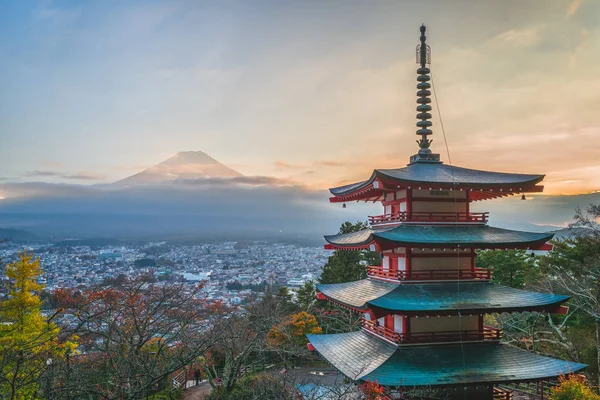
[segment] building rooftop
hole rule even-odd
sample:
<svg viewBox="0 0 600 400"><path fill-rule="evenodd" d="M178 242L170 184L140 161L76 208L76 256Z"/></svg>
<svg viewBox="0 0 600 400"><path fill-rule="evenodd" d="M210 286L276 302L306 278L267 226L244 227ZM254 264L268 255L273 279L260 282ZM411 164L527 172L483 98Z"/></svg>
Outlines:
<svg viewBox="0 0 600 400"><path fill-rule="evenodd" d="M553 359L496 343L469 343L446 345L425 345L396 347L362 331L348 333L324 335L307 335L310 342L320 354L342 373L351 379L359 381L371 380L386 386L441 386L486 383L505 383L545 379L576 372L587 366L583 364Z"/></svg>
<svg viewBox="0 0 600 400"><path fill-rule="evenodd" d="M371 279L366 279L352 282L336 284L321 284L316 286L317 290L331 300L354 309L361 310L372 308L404 313L455 314L459 312L468 313L508 312L517 311L552 311L568 300L569 296L526 291L487 282L458 282L415 284L399 284Z"/></svg>
<svg viewBox="0 0 600 400"><path fill-rule="evenodd" d="M536 248L542 245L552 238L554 234L517 231L481 225L462 225L458 224L436 225L419 225L403 224L399 226L384 228L369 228L353 233L324 236L325 240L335 248L347 249L365 248L374 243L378 243L384 248L393 248L401 246L416 247L432 247L436 246L445 247L498 248Z"/></svg>

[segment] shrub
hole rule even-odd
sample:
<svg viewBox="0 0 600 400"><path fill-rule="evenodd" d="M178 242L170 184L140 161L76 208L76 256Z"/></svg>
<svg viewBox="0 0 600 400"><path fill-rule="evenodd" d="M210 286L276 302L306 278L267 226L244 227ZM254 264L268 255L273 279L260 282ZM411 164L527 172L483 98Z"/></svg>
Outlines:
<svg viewBox="0 0 600 400"><path fill-rule="evenodd" d="M551 389L550 400L600 400L600 396L594 393L591 388L587 383L585 377L581 375L569 375L571 376L564 377L564 376L559 379L559 385Z"/></svg>

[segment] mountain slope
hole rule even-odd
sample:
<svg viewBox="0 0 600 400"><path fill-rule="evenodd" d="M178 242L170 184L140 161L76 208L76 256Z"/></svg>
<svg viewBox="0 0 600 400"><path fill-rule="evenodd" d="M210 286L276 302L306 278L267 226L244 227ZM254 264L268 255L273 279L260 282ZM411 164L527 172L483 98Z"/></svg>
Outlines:
<svg viewBox="0 0 600 400"><path fill-rule="evenodd" d="M186 152L181 152L166 160L156 165L136 174L114 183L122 185L132 185L158 183L183 179L222 178L227 178L243 176L242 174L223 164L201 151L190 151Z"/></svg>

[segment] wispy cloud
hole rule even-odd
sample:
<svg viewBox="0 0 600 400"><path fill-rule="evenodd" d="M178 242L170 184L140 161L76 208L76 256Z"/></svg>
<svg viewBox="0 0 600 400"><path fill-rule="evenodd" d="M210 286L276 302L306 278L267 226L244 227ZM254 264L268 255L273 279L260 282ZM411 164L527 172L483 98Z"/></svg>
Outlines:
<svg viewBox="0 0 600 400"><path fill-rule="evenodd" d="M568 8L566 16L569 17L571 17L575 15L579 9L582 4L582 0L572 0Z"/></svg>
<svg viewBox="0 0 600 400"><path fill-rule="evenodd" d="M106 176L84 173L68 174L60 172L55 171L43 170L32 170L34 171L29 171L25 174L30 177L51 177L69 180L99 181L105 180Z"/></svg>
<svg viewBox="0 0 600 400"><path fill-rule="evenodd" d="M276 160L273 164L276 168L281 169L299 169L307 167L305 165L289 163L281 160Z"/></svg>
<svg viewBox="0 0 600 400"><path fill-rule="evenodd" d="M332 167L341 167L345 165L344 163L339 161L328 160L326 161L317 161L315 164L319 166Z"/></svg>
<svg viewBox="0 0 600 400"><path fill-rule="evenodd" d="M541 36L542 26L516 30L512 29L504 32L496 36L490 40L490 44L495 44L503 46L524 47L529 47L539 42Z"/></svg>

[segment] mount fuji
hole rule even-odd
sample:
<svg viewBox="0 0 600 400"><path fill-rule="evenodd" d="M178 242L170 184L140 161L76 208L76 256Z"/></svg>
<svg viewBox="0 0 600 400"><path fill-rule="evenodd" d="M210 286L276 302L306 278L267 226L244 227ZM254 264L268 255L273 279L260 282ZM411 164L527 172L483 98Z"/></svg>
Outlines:
<svg viewBox="0 0 600 400"><path fill-rule="evenodd" d="M237 171L223 164L201 151L185 151L177 154L158 164L138 173L116 182L115 184L129 186L160 183L186 179L221 178L227 178L242 177L243 175Z"/></svg>

